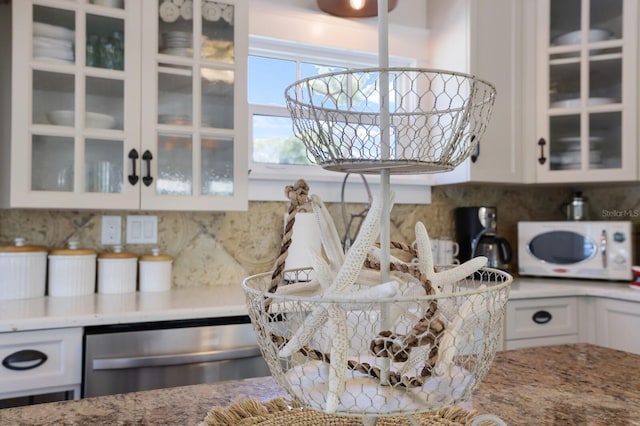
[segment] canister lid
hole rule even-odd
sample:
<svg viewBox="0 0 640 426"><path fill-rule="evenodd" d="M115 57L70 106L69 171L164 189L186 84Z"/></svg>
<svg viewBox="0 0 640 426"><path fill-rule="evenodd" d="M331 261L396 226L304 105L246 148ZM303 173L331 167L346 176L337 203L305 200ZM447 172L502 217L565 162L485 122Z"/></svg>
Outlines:
<svg viewBox="0 0 640 426"><path fill-rule="evenodd" d="M64 248L56 249L51 250L50 255L57 256L70 256L91 255L95 255L96 251L92 249L86 248L78 248L78 241L70 241L68 244L68 248Z"/></svg>
<svg viewBox="0 0 640 426"><path fill-rule="evenodd" d="M158 248L154 248L151 255L144 255L140 257L140 261L172 261L173 259L172 257L168 255L164 255L160 254L160 250Z"/></svg>
<svg viewBox="0 0 640 426"><path fill-rule="evenodd" d="M46 252L48 251L47 247L43 246L35 245L25 245L25 239L20 237L14 239L15 245L11 246L0 246L0 253L17 253L40 252Z"/></svg>
<svg viewBox="0 0 640 426"><path fill-rule="evenodd" d="M137 254L122 251L122 246L116 245L113 250L113 252L107 252L99 254L98 259L132 259L137 258Z"/></svg>

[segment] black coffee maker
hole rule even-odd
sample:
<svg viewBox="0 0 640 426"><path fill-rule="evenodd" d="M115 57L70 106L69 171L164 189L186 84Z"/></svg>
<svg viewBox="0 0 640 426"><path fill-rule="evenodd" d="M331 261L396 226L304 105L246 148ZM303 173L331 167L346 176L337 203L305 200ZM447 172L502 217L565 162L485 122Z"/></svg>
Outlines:
<svg viewBox="0 0 640 426"><path fill-rule="evenodd" d="M486 267L503 269L507 269L512 256L512 251L509 242L505 239L497 236L497 209L494 207L461 207L454 210L456 239L459 245L459 261L463 262L477 256L486 256L488 259Z"/></svg>

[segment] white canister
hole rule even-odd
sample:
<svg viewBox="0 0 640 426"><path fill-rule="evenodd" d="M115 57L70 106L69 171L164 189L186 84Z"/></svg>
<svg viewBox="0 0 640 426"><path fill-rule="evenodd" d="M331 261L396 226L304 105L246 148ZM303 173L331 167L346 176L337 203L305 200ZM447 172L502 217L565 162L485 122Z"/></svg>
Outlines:
<svg viewBox="0 0 640 426"><path fill-rule="evenodd" d="M154 248L151 255L145 255L141 257L139 261L140 273L140 292L152 292L167 291L171 289L172 275L172 257L167 255L161 255L158 248Z"/></svg>
<svg viewBox="0 0 640 426"><path fill-rule="evenodd" d="M115 246L113 252L107 253L101 253L98 257L98 293L108 294L131 293L136 291L137 271L137 256L133 253L122 252L122 246Z"/></svg>
<svg viewBox="0 0 640 426"><path fill-rule="evenodd" d="M0 246L0 300L11 300L24 299L44 296L46 284L46 270L47 248L43 246L29 245L24 245L25 239L16 237L14 246Z"/></svg>
<svg viewBox="0 0 640 426"><path fill-rule="evenodd" d="M95 293L96 271L96 254L95 250L86 248L78 248L78 243L71 241L66 249L55 249L50 252L49 257L49 296L55 297L64 296L74 296Z"/></svg>

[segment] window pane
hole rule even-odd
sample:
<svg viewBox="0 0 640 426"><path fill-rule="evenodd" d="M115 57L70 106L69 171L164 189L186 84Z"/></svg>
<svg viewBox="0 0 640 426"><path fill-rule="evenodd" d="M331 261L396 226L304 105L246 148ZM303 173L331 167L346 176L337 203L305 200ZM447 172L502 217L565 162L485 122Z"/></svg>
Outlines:
<svg viewBox="0 0 640 426"><path fill-rule="evenodd" d="M301 78L304 78L326 73L335 72L345 70L345 68L332 66L315 64L307 63L300 63L300 74Z"/></svg>
<svg viewBox="0 0 640 426"><path fill-rule="evenodd" d="M306 149L303 143L293 135L292 122L291 118L255 114L252 116L253 130L253 149L252 158L255 163L290 164L304 165L311 164L307 156Z"/></svg>
<svg viewBox="0 0 640 426"><path fill-rule="evenodd" d="M248 95L250 104L272 105L285 106L284 93L285 88L296 80L296 64L294 61L254 56L249 56L248 67L249 90Z"/></svg>

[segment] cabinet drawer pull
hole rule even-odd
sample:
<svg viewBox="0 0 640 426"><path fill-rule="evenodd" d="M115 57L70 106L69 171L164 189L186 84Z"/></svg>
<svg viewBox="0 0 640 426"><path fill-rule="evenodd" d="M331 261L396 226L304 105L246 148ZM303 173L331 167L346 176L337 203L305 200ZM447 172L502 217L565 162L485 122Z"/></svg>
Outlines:
<svg viewBox="0 0 640 426"><path fill-rule="evenodd" d="M2 364L7 369L19 371L33 369L38 367L46 362L48 358L46 354L37 350L28 349L26 350L21 350L7 356L3 359Z"/></svg>
<svg viewBox="0 0 640 426"><path fill-rule="evenodd" d="M144 175L142 179L145 186L149 186L151 185L153 181L153 177L151 175L151 161L153 158L153 156L149 150L146 150L143 154L142 159L147 162L146 168L147 166L147 172L145 176Z"/></svg>
<svg viewBox="0 0 640 426"><path fill-rule="evenodd" d="M128 155L128 158L132 160L132 174L127 176L130 183L132 186L136 185L139 179L139 177L136 172L136 164L137 160L139 157L139 155L136 149L131 149Z"/></svg>
<svg viewBox="0 0 640 426"><path fill-rule="evenodd" d="M535 323L539 324L543 324L547 323L551 321L552 317L551 313L545 310L542 310L535 312L532 317L532 319Z"/></svg>
<svg viewBox="0 0 640 426"><path fill-rule="evenodd" d="M475 152L471 154L470 158L471 158L472 163L478 162L476 161L478 160L480 153L480 145L479 141L476 145ZM470 141L472 143L473 143L475 139L475 135L472 135Z"/></svg>
<svg viewBox="0 0 640 426"><path fill-rule="evenodd" d="M546 142L544 138L540 138L538 142L538 144L540 147L540 156L538 160L540 165L544 165L546 161L546 157L544 155L544 147L546 144Z"/></svg>

